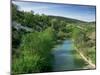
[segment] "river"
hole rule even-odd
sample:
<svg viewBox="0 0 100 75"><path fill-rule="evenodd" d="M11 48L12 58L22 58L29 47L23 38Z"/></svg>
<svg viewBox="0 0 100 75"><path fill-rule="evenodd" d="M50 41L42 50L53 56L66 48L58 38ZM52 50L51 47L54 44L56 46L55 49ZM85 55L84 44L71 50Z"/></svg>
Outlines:
<svg viewBox="0 0 100 75"><path fill-rule="evenodd" d="M59 71L72 70L76 68L76 66L74 62L74 57L72 53L72 50L75 50L73 48L73 44L72 40L66 39L68 40L65 40L60 44L56 46L55 47L53 50L52 54L54 55L54 60L53 67L53 71Z"/></svg>

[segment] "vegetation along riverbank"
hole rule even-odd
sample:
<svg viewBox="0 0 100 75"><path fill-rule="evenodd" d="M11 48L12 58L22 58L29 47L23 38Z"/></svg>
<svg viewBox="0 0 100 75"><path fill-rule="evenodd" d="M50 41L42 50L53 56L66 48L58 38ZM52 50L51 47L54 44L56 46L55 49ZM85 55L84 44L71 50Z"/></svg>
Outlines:
<svg viewBox="0 0 100 75"><path fill-rule="evenodd" d="M96 51L96 47L95 28L95 21L91 22L88 22L75 19L67 18L59 16L57 16L42 14L35 13L32 9L32 11L22 11L19 6L13 3L12 4L12 73L14 74L33 73L47 72L58 71L78 69L82 69L88 64L95 68L95 63L96 65L95 59L96 59L95 55ZM81 58L83 54L85 56L82 58ZM87 67L86 69L92 69ZM73 45L75 47L72 47L72 43ZM72 39L72 40L68 40L68 39ZM57 47L55 46L59 46L59 48ZM91 61L91 63L89 62L87 61ZM73 39L75 41L72 41ZM58 59L59 56L59 61ZM83 58L85 57L85 59ZM76 68L75 66L76 64ZM57 49L54 49L55 48ZM89 63L86 63L87 62Z"/></svg>

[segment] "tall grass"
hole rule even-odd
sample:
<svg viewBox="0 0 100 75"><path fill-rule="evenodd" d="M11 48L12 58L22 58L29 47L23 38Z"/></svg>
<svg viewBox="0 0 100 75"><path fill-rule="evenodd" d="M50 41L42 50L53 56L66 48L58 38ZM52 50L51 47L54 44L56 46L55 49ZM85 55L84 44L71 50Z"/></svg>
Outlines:
<svg viewBox="0 0 100 75"><path fill-rule="evenodd" d="M40 72L51 71L51 68L53 67L51 67L53 59L53 57L51 53L51 50L54 45L55 38L54 34L53 29L49 27L50 28L48 28L42 32L38 32L30 33L26 35L23 36L22 41L22 42L19 49L20 49L20 53L19 58L15 58L13 61L13 65L12 67L13 73L25 73L36 72Z"/></svg>
<svg viewBox="0 0 100 75"><path fill-rule="evenodd" d="M94 35L95 31L95 27L91 27L91 25L86 25L88 26L83 27L84 28L82 31L82 28L81 30L82 26L79 28L77 27L73 27L73 31L72 38L74 41L74 45L78 48L80 52L82 52L87 59L92 61L93 64L95 64L95 57L96 59L95 55L96 51L95 46L95 33ZM90 30L91 29L93 30Z"/></svg>

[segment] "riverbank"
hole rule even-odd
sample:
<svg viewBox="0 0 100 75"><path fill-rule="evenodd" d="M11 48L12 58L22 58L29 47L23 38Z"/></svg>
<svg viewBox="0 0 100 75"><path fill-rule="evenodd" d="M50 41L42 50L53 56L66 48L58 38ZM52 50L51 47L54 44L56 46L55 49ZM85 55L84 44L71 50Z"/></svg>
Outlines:
<svg viewBox="0 0 100 75"><path fill-rule="evenodd" d="M76 50L84 61L88 64L88 68L87 66L86 69L95 69L95 64L93 64L91 60L86 58L83 53L79 51L77 47L75 47Z"/></svg>
<svg viewBox="0 0 100 75"><path fill-rule="evenodd" d="M93 63L92 62L89 58L88 60L86 56L84 56L84 55L73 43L74 50L75 48L74 52L77 52L77 56L76 54L75 57L80 59L80 60L84 62L84 65L83 63L79 63L80 66L86 66L82 69L95 69L95 64ZM72 41L74 42L73 38ZM76 62L77 62L77 61L76 60Z"/></svg>

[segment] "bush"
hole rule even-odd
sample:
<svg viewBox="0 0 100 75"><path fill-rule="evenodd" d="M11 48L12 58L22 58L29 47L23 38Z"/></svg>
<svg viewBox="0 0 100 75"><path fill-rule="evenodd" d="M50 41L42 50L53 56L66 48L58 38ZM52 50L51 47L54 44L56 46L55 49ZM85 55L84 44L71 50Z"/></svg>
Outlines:
<svg viewBox="0 0 100 75"><path fill-rule="evenodd" d="M54 44L53 43L55 39L54 38L54 34L52 28L47 28L45 31L41 32L36 32L28 34L23 36L21 45L19 49L20 49L21 53L20 52L20 56L19 58L15 58L13 61L13 72L16 73L16 72L18 73L22 73L37 72L41 72L50 71L52 67L51 68L52 63L52 59L51 48L52 48Z"/></svg>

